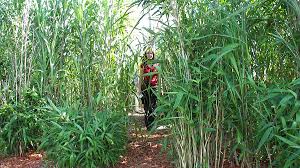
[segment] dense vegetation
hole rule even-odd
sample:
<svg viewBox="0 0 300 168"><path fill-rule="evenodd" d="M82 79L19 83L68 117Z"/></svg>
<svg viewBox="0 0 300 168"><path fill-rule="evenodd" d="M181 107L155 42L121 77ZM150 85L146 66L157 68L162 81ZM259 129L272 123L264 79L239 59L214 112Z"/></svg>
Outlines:
<svg viewBox="0 0 300 168"><path fill-rule="evenodd" d="M0 0L0 58L1 62L0 89L0 143L2 155L7 154L22 154L26 151L39 149L45 150L48 158L55 161L61 166L71 167L75 165L92 167L115 164L124 149L127 142L127 128L126 114L130 108L131 98L130 94L132 88L129 76L133 69L134 54L129 52L127 45L130 39L126 32L127 8L122 1L82 1L64 0L60 1L38 0L18 0L10 1Z"/></svg>
<svg viewBox="0 0 300 168"><path fill-rule="evenodd" d="M158 31L147 29L156 46L160 64L159 70L162 81L158 90L159 105L156 111L157 115L163 117L157 122L171 125L172 136L168 138L177 167L189 168L204 167L222 167L227 159L242 167L260 167L263 163L273 167L300 167L300 4L299 0L255 0L249 1L221 0L217 1L199 0L137 0L132 5L141 5L146 10L158 10L153 14L158 18L167 17L168 21L159 21L163 26ZM14 0L10 1L0 0L0 155L21 154L30 150L45 150L48 159L53 161L61 167L85 167L108 166L116 163L127 142L127 112L132 110L133 96L132 75L138 59L138 51L133 51L130 47L131 42L128 15L130 6L125 1L99 0Z"/></svg>
<svg viewBox="0 0 300 168"><path fill-rule="evenodd" d="M299 76L300 60L299 50L300 20L299 1L294 0L278 1L274 0L258 1L207 1L179 0L177 1L140 1L144 6L150 8L154 6L159 8L158 16L168 16L174 24L163 23L164 27L161 31L153 33L161 52L163 85L164 95L160 97L160 106L157 110L158 113L166 113L172 126L173 137L170 142L177 156L177 167L222 167L227 159L234 160L236 164L245 167L260 167L263 162L273 167L300 167L300 80Z"/></svg>

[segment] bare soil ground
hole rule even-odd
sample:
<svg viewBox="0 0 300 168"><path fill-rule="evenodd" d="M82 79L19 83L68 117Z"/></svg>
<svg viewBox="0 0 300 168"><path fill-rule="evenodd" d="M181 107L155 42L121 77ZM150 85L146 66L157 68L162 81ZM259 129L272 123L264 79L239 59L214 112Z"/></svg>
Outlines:
<svg viewBox="0 0 300 168"><path fill-rule="evenodd" d="M41 168L42 166L42 162L43 154L31 152L23 156L13 156L5 158L0 158L0 168Z"/></svg>
<svg viewBox="0 0 300 168"><path fill-rule="evenodd" d="M112 168L175 168L167 158L167 154L165 152L161 152L162 144L159 142L166 136L168 136L166 132L167 131L161 131L151 134L151 135L143 128L140 132L136 134L135 132L131 133L131 141L128 145L126 154L123 156L121 156L121 162L114 167Z"/></svg>
<svg viewBox="0 0 300 168"><path fill-rule="evenodd" d="M129 114L129 118L131 124L129 128L130 136L129 143L127 147L127 151L124 156L121 156L121 162L112 168L175 168L168 159L166 152L161 151L162 146L161 141L164 137L169 136L168 130L162 129L156 130L155 132L149 133L146 129L144 125L144 115L135 113Z"/></svg>

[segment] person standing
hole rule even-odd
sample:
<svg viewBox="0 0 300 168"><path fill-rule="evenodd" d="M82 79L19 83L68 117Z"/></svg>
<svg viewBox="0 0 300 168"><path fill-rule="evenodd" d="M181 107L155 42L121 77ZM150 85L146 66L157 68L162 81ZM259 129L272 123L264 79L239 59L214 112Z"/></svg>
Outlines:
<svg viewBox="0 0 300 168"><path fill-rule="evenodd" d="M145 124L147 128L148 131L152 128L155 117L154 111L157 106L157 97L155 92L157 91L158 81L158 72L157 68L159 65L154 59L155 55L151 48L145 51L143 62L140 67L140 82L141 80L139 87L141 88L140 90L142 93L142 103L144 104L145 118Z"/></svg>

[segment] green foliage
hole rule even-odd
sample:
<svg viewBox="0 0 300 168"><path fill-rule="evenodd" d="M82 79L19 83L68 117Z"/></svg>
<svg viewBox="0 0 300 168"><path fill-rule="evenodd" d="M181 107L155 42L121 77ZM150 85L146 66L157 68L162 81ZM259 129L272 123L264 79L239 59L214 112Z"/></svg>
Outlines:
<svg viewBox="0 0 300 168"><path fill-rule="evenodd" d="M30 149L35 149L41 138L49 158L55 160L61 165L87 165L87 167L113 164L118 158L126 143L126 132L122 114L130 109L131 89L129 74L133 71L133 57L128 57L129 36L126 30L128 15L127 7L124 1L94 0L90 1L70 0L22 0L6 1L0 0L0 29L0 134L0 147L5 146L0 151L4 153L23 153ZM59 113L52 109L42 108L45 104L43 98L49 98L59 106L66 106L66 104L80 104L75 109L67 108L66 113L73 121L63 121L58 119ZM73 153L65 149L59 149L61 143L68 142L75 146ZM62 138L57 133L67 134L71 131L75 131L68 137ZM23 94L29 86L37 90ZM59 130L54 123L60 124L66 130ZM79 127L84 131L74 130ZM74 114L80 111L78 117ZM48 138L54 141L47 141ZM109 113L104 111L114 111Z"/></svg>
<svg viewBox="0 0 300 168"><path fill-rule="evenodd" d="M7 78L8 68L9 70L9 64L7 59L0 57L0 73L1 71L0 76L0 80L3 80Z"/></svg>
<svg viewBox="0 0 300 168"><path fill-rule="evenodd" d="M256 140L259 140L257 151L263 152L268 152L263 149L259 149L263 146L268 146L272 145L272 151L277 154L273 154L273 165L277 167L296 167L300 165L300 160L298 159L300 156L300 136L299 132L300 128L300 104L299 93L300 79L298 79L293 81L289 84L280 86L275 86L271 88L266 88L261 92L262 98L256 103L258 104L262 102L264 103L256 106L257 107L262 106L266 107L260 112L261 117L256 119L257 125Z"/></svg>
<svg viewBox="0 0 300 168"><path fill-rule="evenodd" d="M156 109L156 113L164 113L164 122L172 125L172 137L171 142L177 158L178 167L221 167L225 160L233 160L242 167L259 167L262 160L275 167L299 167L299 125L300 121L299 84L300 65L299 46L299 27L300 9L298 0L239 1L233 0L208 1L182 0L171 1L151 0L138 0L133 4L140 4L147 8L158 9L155 13L160 18L166 17L173 22L158 21L163 25L159 33L149 29L145 31L152 33L160 50L162 86L158 90L164 89L163 96L159 96L160 106ZM124 148L126 140L126 123L122 115L129 109L131 88L129 74L134 70L133 57L128 57L128 47L130 43L126 29L127 14L123 1L98 0L92 1L63 0L59 1L38 0L30 1L2 1L0 8L0 38L0 146L3 154L10 153L21 153L35 147L39 144L38 136L42 137L41 149L46 150L48 158L63 167L71 167L80 166L84 167L107 166L114 163ZM55 104L67 108L57 108L50 102L51 107L41 108L46 102L39 96L51 98ZM39 91L29 91L23 94L29 86L34 86ZM81 104L76 107L70 107L65 104Z"/></svg>
<svg viewBox="0 0 300 168"><path fill-rule="evenodd" d="M45 104L45 101L33 90L27 90L24 94L23 98L20 103L16 104L9 103L4 105L0 107L0 144L3 148L4 153L13 154L19 154L21 155L31 149L36 149L39 143L39 139L42 134L42 127L40 121L42 118L44 111L42 108Z"/></svg>
<svg viewBox="0 0 300 168"><path fill-rule="evenodd" d="M1 148L0 154L0 158L2 156L6 156L8 152L7 151L7 146L6 142L1 138L3 137L0 137L0 150Z"/></svg>
<svg viewBox="0 0 300 168"><path fill-rule="evenodd" d="M172 22L160 22L163 26L160 32L152 33L161 52L162 63L163 95L159 97L160 105L157 109L156 113L165 113L167 117L163 119L172 124L172 137L171 142L177 157L177 167L222 167L223 161L228 159L243 167L261 167L260 163L266 161L275 167L299 167L299 127L297 123L299 108L299 85L296 85L299 77L299 42L298 38L299 28L299 4L296 0L278 1L206 1L181 0L173 1L150 1L138 0L146 8L160 8L156 13L159 18L168 17Z"/></svg>
<svg viewBox="0 0 300 168"><path fill-rule="evenodd" d="M126 117L115 112L95 112L88 109L78 110L78 107L57 108L52 104L47 115L49 117L44 121L47 125L44 129L44 133L40 149L45 150L46 152L47 159L55 161L59 167L102 167L115 164L119 159L120 155L124 152L127 141L127 131L126 129L127 121Z"/></svg>
<svg viewBox="0 0 300 168"><path fill-rule="evenodd" d="M133 72L132 59L134 59L128 55L130 39L126 31L128 16L127 6L124 1L95 0L91 1L70 0L52 1L54 0L12 1L2 1L0 3L0 21L0 88L1 92L5 89L4 96L0 95L0 103L12 97L5 91L9 90L12 91L16 101L19 101L21 94L26 87L30 86L34 86L40 95L51 98L57 104L62 104L67 103L71 104L80 100L83 106L96 108L101 111L108 108L122 108L129 105L128 93L132 87L129 82L129 77L127 74ZM98 105L93 104L93 99L97 94L101 94L101 99ZM123 103L113 103L117 100Z"/></svg>

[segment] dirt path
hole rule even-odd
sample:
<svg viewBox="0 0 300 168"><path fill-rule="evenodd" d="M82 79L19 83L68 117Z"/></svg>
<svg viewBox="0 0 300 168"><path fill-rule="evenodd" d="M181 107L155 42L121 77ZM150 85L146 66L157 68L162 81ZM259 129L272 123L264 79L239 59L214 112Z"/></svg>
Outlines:
<svg viewBox="0 0 300 168"><path fill-rule="evenodd" d="M175 167L171 165L170 161L168 161L166 154L161 152L162 145L160 141L165 135L166 137L165 133L160 132L149 135L147 135L147 131L143 130L142 129L143 133L139 134L132 133L132 142L129 143L127 148L128 150L124 156L121 156L121 162L113 168L172 168Z"/></svg>
<svg viewBox="0 0 300 168"><path fill-rule="evenodd" d="M130 116L131 123L129 135L130 133L129 142L127 148L127 152L121 157L120 161L117 165L111 168L174 168L168 160L165 153L161 153L162 144L160 142L164 137L168 135L166 130L159 130L152 134L148 133L143 125L143 115L135 114ZM40 168L44 167L42 161L43 155L38 153L30 152L26 156L20 157L16 157L0 158L0 168Z"/></svg>
<svg viewBox="0 0 300 168"><path fill-rule="evenodd" d="M130 118L133 120L130 122L134 124L131 126L130 141L127 148L128 150L125 155L121 157L121 162L112 168L175 168L167 158L167 155L164 151L162 154L161 150L162 146L161 141L164 137L168 136L168 130L158 130L153 133L149 133L144 126L143 115L133 114Z"/></svg>
<svg viewBox="0 0 300 168"><path fill-rule="evenodd" d="M43 155L42 154L30 152L26 156L20 157L21 156L16 156L5 158L0 158L0 168L39 168L43 167L42 164L42 159Z"/></svg>

